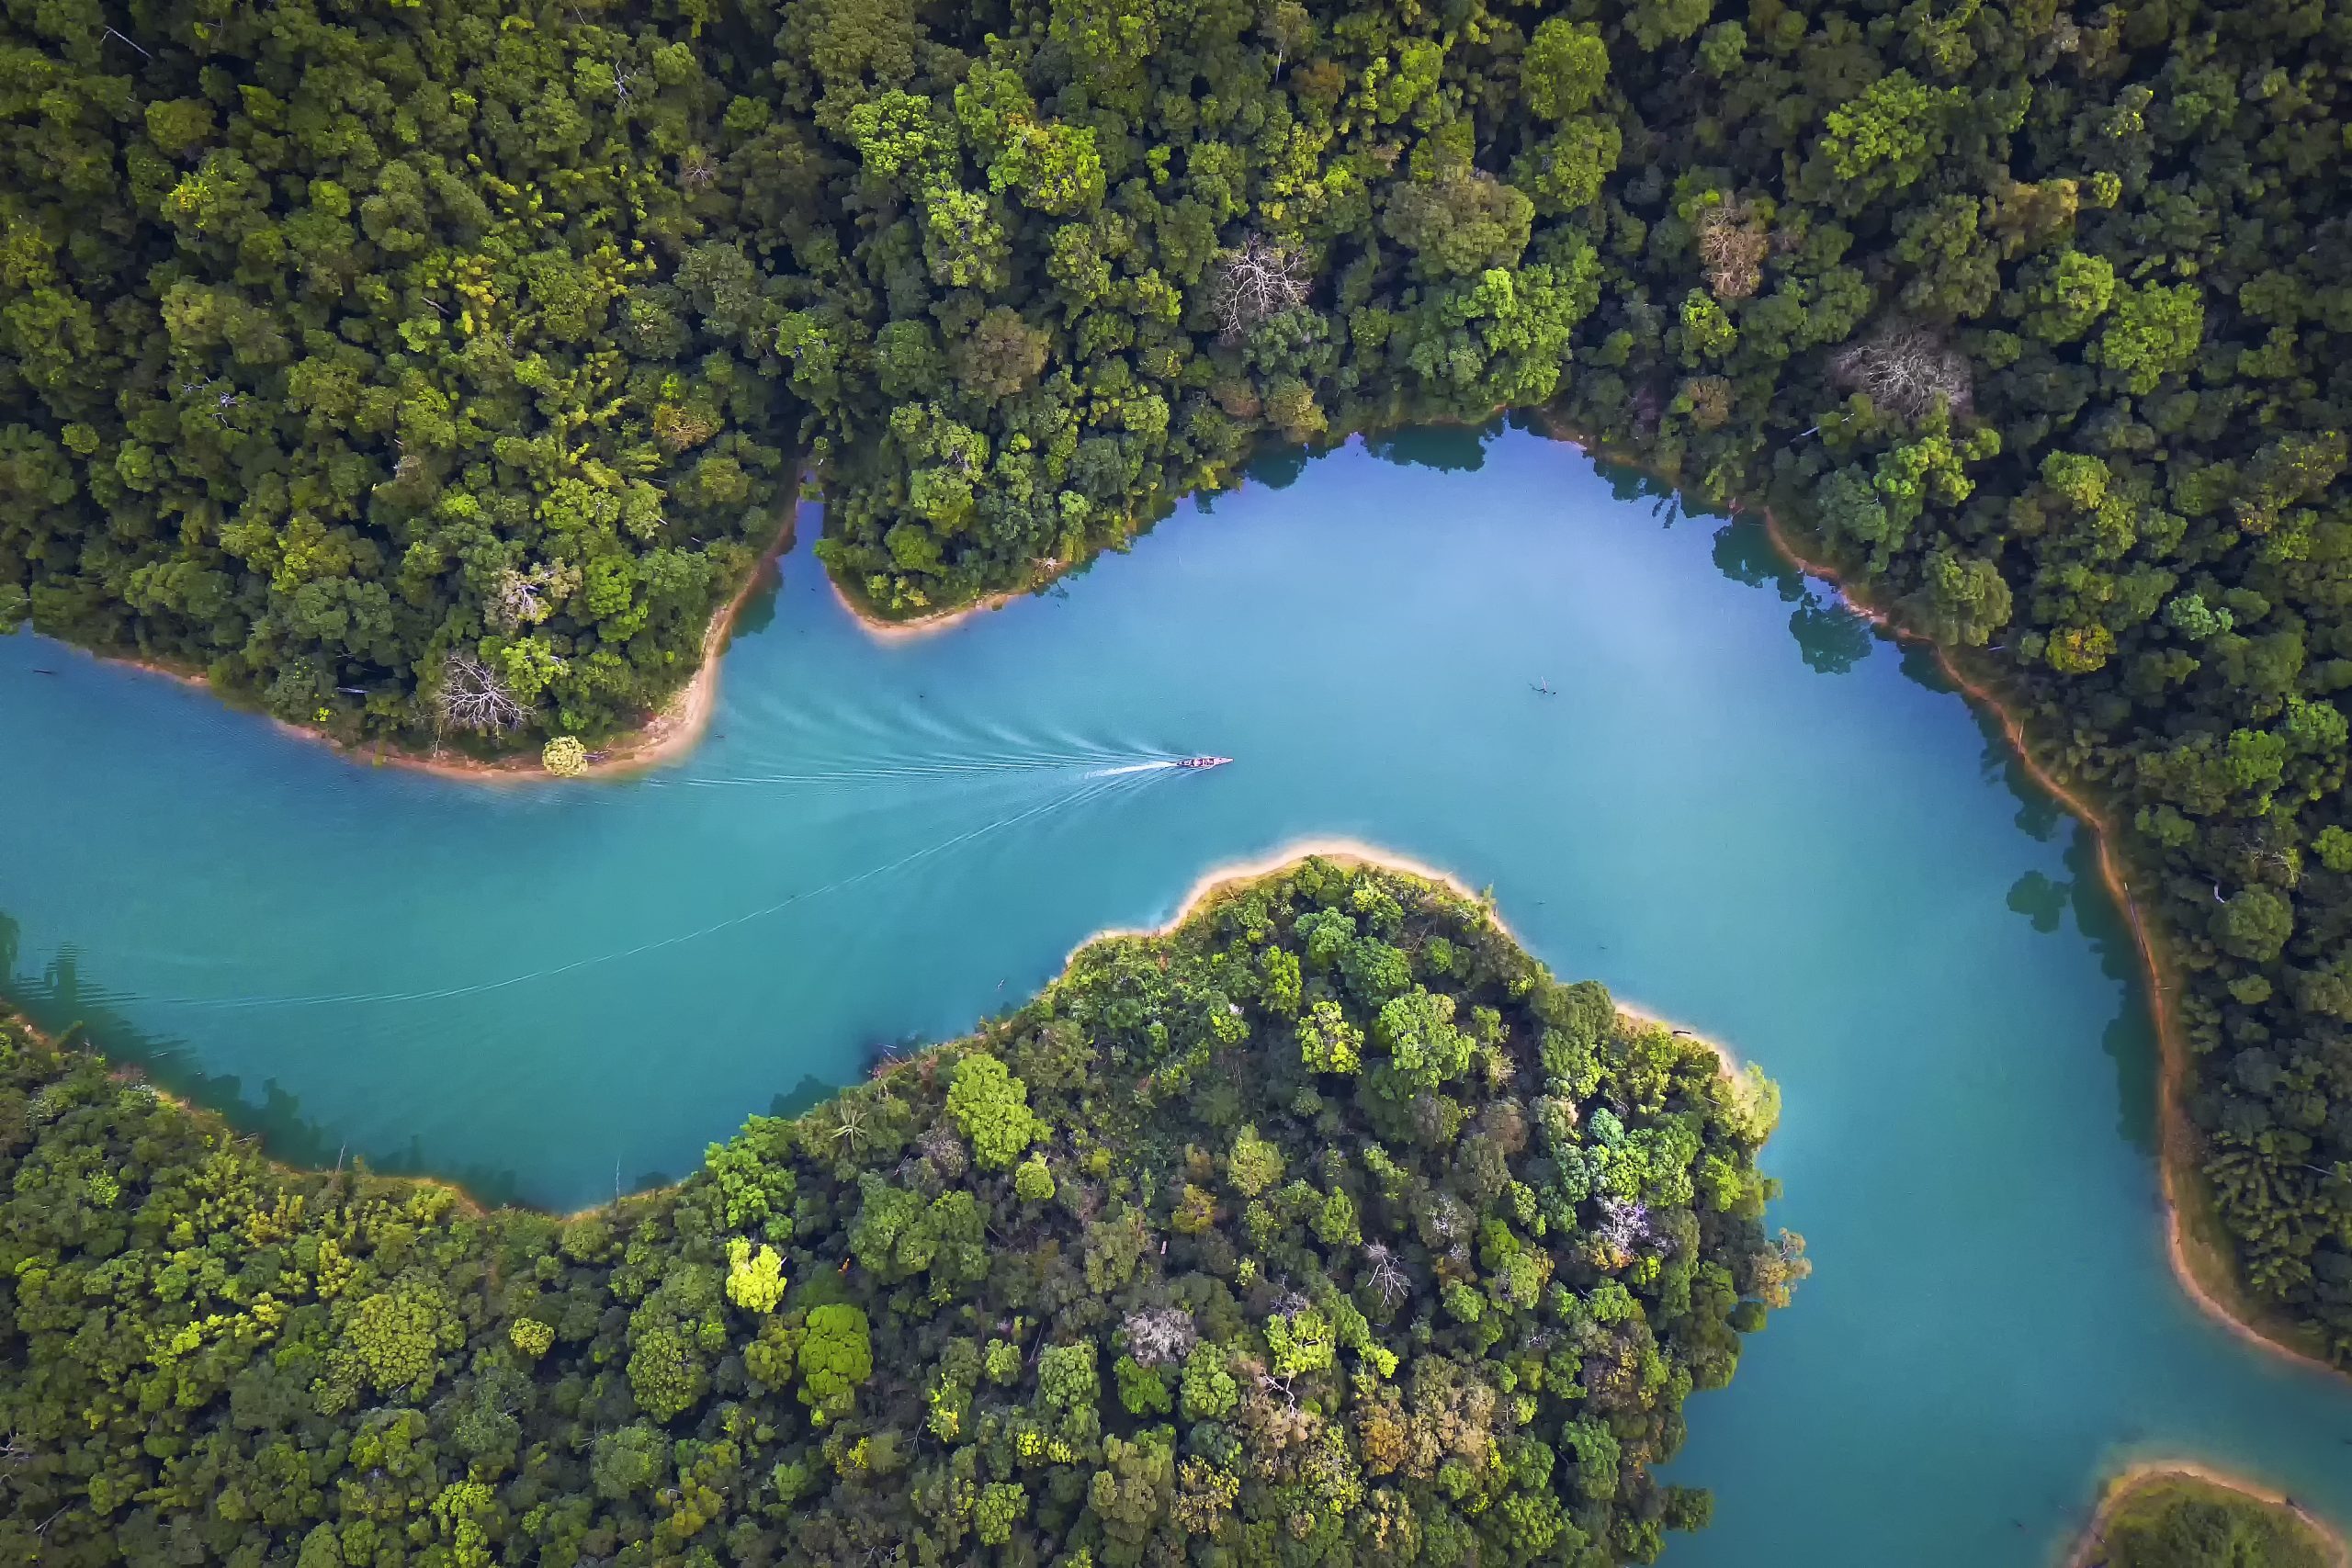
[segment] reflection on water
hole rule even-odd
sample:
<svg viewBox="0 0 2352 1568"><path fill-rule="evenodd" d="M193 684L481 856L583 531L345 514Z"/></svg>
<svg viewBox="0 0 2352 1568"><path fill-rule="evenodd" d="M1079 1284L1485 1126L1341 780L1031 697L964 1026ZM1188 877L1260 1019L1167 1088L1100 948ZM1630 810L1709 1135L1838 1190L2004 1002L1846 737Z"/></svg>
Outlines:
<svg viewBox="0 0 2352 1568"><path fill-rule="evenodd" d="M1204 869L1308 836L1355 836L1491 886L1512 929L1546 962L1730 1042L1782 1082L1785 1123L1766 1155L1820 1271L1748 1353L1734 1388L1697 1398L1675 1479L1717 1489L1717 1526L1668 1560L1759 1568L1876 1561L1963 1568L2053 1556L2117 1461L2163 1451L2245 1468L2352 1520L2352 1392L2253 1355L2191 1309L2163 1258L2153 1138L2154 1054L2132 936L2098 878L2093 840L2042 795L1922 650L1893 649L1743 520L1688 516L1635 476L1525 435L1443 429L1258 467L1247 489L1175 518L1063 595L1028 599L932 638L879 645L845 620L809 559L810 515L765 620L752 616L729 654L711 739L690 758L637 783L490 790L349 763L186 692L22 638L0 639L0 788L23 829L0 838L15 993L233 1116L290 1158L423 1168L561 1209L682 1171L752 1110L796 1110L899 1043L953 1033L1026 996L1090 931L1158 923ZM1152 761L1204 750L1239 760L1209 774L1150 772Z"/></svg>
<svg viewBox="0 0 2352 1568"><path fill-rule="evenodd" d="M2029 918L2036 931L2048 934L2058 931L2064 915L2070 905L2074 889L2072 884L2053 882L2039 870L2023 874L2012 888L2008 897L2009 908Z"/></svg>
<svg viewBox="0 0 2352 1568"><path fill-rule="evenodd" d="M1717 568L1732 580L1752 586L1770 586L1793 607L1788 625L1806 667L1823 674L1843 674L1871 653L1873 635L1870 623L1850 610L1834 587L1804 576L1775 547L1764 525L1758 520L1742 516L1715 530L1713 558Z"/></svg>
<svg viewBox="0 0 2352 1568"><path fill-rule="evenodd" d="M447 1163L413 1138L405 1147L389 1144L371 1146L355 1161L350 1141L322 1122L304 1116L299 1098L274 1078L262 1082L252 1095L239 1074L204 1072L199 1054L186 1043L142 1029L114 1006L114 993L85 978L82 955L71 946L59 949L37 973L25 973L16 966L17 921L0 912L0 979L12 1004L37 1026L67 1046L87 1042L175 1096L218 1113L235 1133L259 1137L271 1156L297 1166L327 1168L359 1162L386 1174L428 1176L455 1183L485 1203L520 1201L527 1190L514 1169L476 1162ZM659 1173L642 1178L633 1187L660 1185Z"/></svg>

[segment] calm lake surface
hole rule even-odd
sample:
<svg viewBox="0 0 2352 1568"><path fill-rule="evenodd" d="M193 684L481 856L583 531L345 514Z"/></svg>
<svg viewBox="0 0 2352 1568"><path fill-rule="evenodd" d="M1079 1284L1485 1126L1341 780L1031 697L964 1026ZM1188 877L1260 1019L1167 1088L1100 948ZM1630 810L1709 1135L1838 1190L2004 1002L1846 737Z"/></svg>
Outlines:
<svg viewBox="0 0 2352 1568"><path fill-rule="evenodd" d="M1776 1218L1808 1235L1818 1274L1749 1349L1733 1390L1697 1397L1675 1479L1715 1489L1715 1528L1670 1543L1667 1562L1758 1568L2051 1562L2086 1514L2100 1473L2132 1457L2192 1457L2252 1473L2352 1527L2352 1389L2250 1351L2196 1314L2165 1267L2153 1146L2153 1040L2127 933L2097 882L2088 836L2030 787L1965 703L1776 558L1755 525L1684 516L1569 448L1521 434L1434 433L1285 466L1044 596L918 641L876 643L834 604L801 536L770 613L752 615L728 658L711 738L677 765L630 784L490 789L352 763L185 689L26 637L0 639L0 974L45 1022L89 1021L102 1044L237 1116L287 1157L453 1175L488 1194L569 1209L685 1171L750 1111L797 1108L894 1041L954 1034L1035 988L1091 931L1160 922L1204 870L1309 836L1355 836L1492 886L1513 930L1565 978L1589 976L1759 1061L1783 1087L1787 1111L1765 1163L1787 1186ZM1238 759L1208 774L1135 766L1194 751Z"/></svg>

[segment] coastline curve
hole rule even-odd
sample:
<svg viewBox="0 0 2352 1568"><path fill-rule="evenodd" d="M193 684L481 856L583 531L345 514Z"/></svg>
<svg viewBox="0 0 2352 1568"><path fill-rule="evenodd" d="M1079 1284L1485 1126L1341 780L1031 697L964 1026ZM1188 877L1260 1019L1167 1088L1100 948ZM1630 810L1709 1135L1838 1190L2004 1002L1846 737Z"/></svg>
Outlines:
<svg viewBox="0 0 2352 1568"><path fill-rule="evenodd" d="M572 779L608 780L633 777L682 759L699 744L715 711L722 656L742 610L758 592L774 582L778 560L791 548L797 534L796 500L787 502L775 536L764 546L733 593L714 611L702 640L695 667L685 682L642 723L597 749L591 762ZM254 714L280 733L303 743L320 746L354 765L394 768L469 784L493 785L541 784L566 781L544 770L537 754L521 751L491 759L456 758L441 750L423 751L381 739L349 746L314 728L269 715ZM219 699L208 676L162 661L72 646L91 659L166 679Z"/></svg>
<svg viewBox="0 0 2352 1568"><path fill-rule="evenodd" d="M2196 1136L2182 1101L2190 1056L2170 997L2178 980L2163 955L2117 848L2119 830L2110 818L2033 754L2024 723L1995 689L1962 671L1948 648L1859 596L1835 568L1804 554L1780 518L1768 508L1755 508L1776 550L1800 571L1831 585L1850 610L1899 642L1926 649L1962 698L1993 717L2010 753L2034 783L2089 830L2096 847L2101 882L2124 916L2141 959L2158 1054L2159 1175L2164 1201L2166 1253L2177 1282L2200 1311L2244 1342L2326 1377L2352 1381L2352 1373L2294 1342L2242 1296L2225 1259L2189 1235L2186 1193L2199 1179L2194 1165Z"/></svg>
<svg viewBox="0 0 2352 1568"><path fill-rule="evenodd" d="M1111 927L1092 932L1074 946L1063 960L1065 967L1087 948L1100 942L1123 939L1150 940L1170 934L1229 890L1272 876L1309 858L1318 858L1345 869L1374 869L1427 882L1480 908L1498 933L1524 950L1528 944L1505 922L1488 892L1473 888L1457 874L1404 854L1351 837L1311 835L1290 840L1264 853L1215 864L1191 884L1168 919L1156 928ZM1712 1050L1728 1077L1747 1065L1731 1046L1649 1009L1626 1000L1612 990L1610 997L1618 1013L1667 1030Z"/></svg>
<svg viewBox="0 0 2352 1568"><path fill-rule="evenodd" d="M2115 1513L2136 1495L2168 1482L2188 1481L2213 1489L2229 1492L2286 1512L2323 1545L2332 1568L2352 1568L2352 1542L2289 1495L2238 1474L2195 1461L2171 1460L2135 1462L2104 1481L2098 1502L2075 1549L2065 1558L2064 1568L2093 1568Z"/></svg>

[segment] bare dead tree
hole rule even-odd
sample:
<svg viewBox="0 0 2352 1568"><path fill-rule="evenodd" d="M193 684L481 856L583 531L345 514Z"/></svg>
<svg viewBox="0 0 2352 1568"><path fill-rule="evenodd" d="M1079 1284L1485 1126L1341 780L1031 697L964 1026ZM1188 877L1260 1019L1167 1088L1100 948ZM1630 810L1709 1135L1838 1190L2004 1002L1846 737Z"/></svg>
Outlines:
<svg viewBox="0 0 2352 1568"><path fill-rule="evenodd" d="M507 731L520 727L527 718L527 710L513 697L503 678L473 654L453 651L445 661L440 682L434 698L436 712L444 726L488 734Z"/></svg>
<svg viewBox="0 0 2352 1568"><path fill-rule="evenodd" d="M1191 1314L1174 1306L1141 1309L1127 1314L1122 1324L1129 1353L1138 1364L1147 1367L1170 1364L1185 1358L1200 1339Z"/></svg>
<svg viewBox="0 0 2352 1568"><path fill-rule="evenodd" d="M1239 247L1219 252L1211 280L1210 299L1225 335L1236 339L1261 322L1303 302L1310 287L1306 252L1298 246L1272 242L1261 234L1251 233Z"/></svg>
<svg viewBox="0 0 2352 1568"><path fill-rule="evenodd" d="M1441 1192L1421 1217L1421 1227L1425 1240L1432 1244L1454 1241L1466 1227L1468 1215L1463 1205L1450 1193Z"/></svg>
<svg viewBox="0 0 2352 1568"><path fill-rule="evenodd" d="M1772 237L1759 216L1746 203L1725 202L1708 209L1697 223L1697 248L1713 293L1726 300L1754 296L1761 283L1761 265L1772 248Z"/></svg>
<svg viewBox="0 0 2352 1568"><path fill-rule="evenodd" d="M522 626L539 623L553 612L549 595L559 602L579 586L578 568L552 566L543 562L526 571L510 568L501 573L486 607L493 626L503 633L511 633Z"/></svg>
<svg viewBox="0 0 2352 1568"><path fill-rule="evenodd" d="M716 164L707 152L697 146L689 148L680 155L677 176L680 186L689 192L696 192L707 186L715 180L718 171Z"/></svg>
<svg viewBox="0 0 2352 1568"><path fill-rule="evenodd" d="M1653 1235L1648 1209L1643 1203L1605 1196L1599 1201L1602 1218L1597 1233L1615 1250L1629 1254L1638 1253L1651 1241Z"/></svg>
<svg viewBox="0 0 2352 1568"><path fill-rule="evenodd" d="M945 1122L933 1122L916 1145L921 1156L931 1163L943 1180L953 1182L960 1178L967 1168L968 1158L965 1143Z"/></svg>
<svg viewBox="0 0 2352 1568"><path fill-rule="evenodd" d="M1838 386L1863 392L1877 406L1912 422L1924 417L1940 403L1955 415L1963 415L1973 409L1973 382L1968 360L1926 328L1895 323L1840 349L1830 361L1831 377Z"/></svg>
<svg viewBox="0 0 2352 1568"><path fill-rule="evenodd" d="M541 597L545 582L536 574L527 574L509 567L503 572L493 592L489 608L492 621L502 631L511 632L523 625L535 623L547 614Z"/></svg>
<svg viewBox="0 0 2352 1568"><path fill-rule="evenodd" d="M1396 1262L1392 1249L1385 1243L1374 1242L1364 1247L1364 1257L1370 1267L1366 1281L1391 1307L1410 1293L1410 1279Z"/></svg>

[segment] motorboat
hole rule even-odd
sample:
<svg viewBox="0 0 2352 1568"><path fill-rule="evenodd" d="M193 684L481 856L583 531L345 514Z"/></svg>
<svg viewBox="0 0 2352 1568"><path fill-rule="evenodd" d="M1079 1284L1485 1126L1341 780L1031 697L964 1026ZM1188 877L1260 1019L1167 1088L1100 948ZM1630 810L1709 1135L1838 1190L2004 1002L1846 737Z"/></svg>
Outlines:
<svg viewBox="0 0 2352 1568"><path fill-rule="evenodd" d="M1226 765L1234 760L1228 757L1203 755L1184 758L1178 761L1175 766L1190 770L1205 770Z"/></svg>

